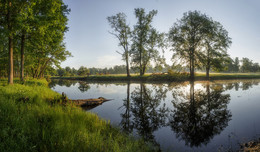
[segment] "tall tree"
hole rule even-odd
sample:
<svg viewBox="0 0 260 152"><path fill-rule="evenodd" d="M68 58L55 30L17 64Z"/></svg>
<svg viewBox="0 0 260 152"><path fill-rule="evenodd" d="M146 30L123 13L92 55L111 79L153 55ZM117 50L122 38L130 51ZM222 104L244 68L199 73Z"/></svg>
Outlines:
<svg viewBox="0 0 260 152"><path fill-rule="evenodd" d="M14 3L10 0L1 0L0 3L1 16L1 20L0 22L4 24L3 29L8 38L8 43L9 61L8 82L9 84L13 84L13 48L14 26L16 21L16 17L17 11L16 13L17 8L17 4L21 1L18 1Z"/></svg>
<svg viewBox="0 0 260 152"><path fill-rule="evenodd" d="M150 11L147 15L144 9L142 8L138 8L136 9L135 10L135 15L137 19L137 23L134 27L134 29L132 37L132 45L131 49L132 63L137 69L138 67L141 77L145 72L147 67L150 63L151 60L158 61L163 61L159 54L158 48L161 48L163 45L163 34L161 34L154 29L151 24L154 16L157 14L157 11L155 10Z"/></svg>
<svg viewBox="0 0 260 152"><path fill-rule="evenodd" d="M122 55L123 59L126 63L126 67L127 77L130 77L129 62L129 47L130 43L129 40L131 35L131 31L129 26L127 25L126 20L126 15L123 13L119 13L114 16L108 17L107 19L110 25L113 30L113 32L109 32L113 35L119 40L119 47L120 45L123 49L124 51L123 53L117 52Z"/></svg>
<svg viewBox="0 0 260 152"><path fill-rule="evenodd" d="M239 62L240 64L239 59L240 58L236 57L234 63L234 72L238 72L240 68Z"/></svg>
<svg viewBox="0 0 260 152"><path fill-rule="evenodd" d="M86 68L88 67L81 66L78 70L78 74L79 76L83 76L89 74L89 72L90 74L89 69Z"/></svg>
<svg viewBox="0 0 260 152"><path fill-rule="evenodd" d="M46 69L51 69L50 67L54 65L59 65L60 61L65 60L67 56L71 56L69 52L65 50L65 47L63 43L64 34L67 30L66 24L68 19L66 15L68 14L69 10L62 0L0 0L0 28L1 36L4 35L2 39L8 41L9 57L9 83L12 84L13 80L14 69L18 77L18 70L21 65L20 76L23 81L25 65L27 65L26 70L28 74L29 68L31 71L35 77L43 76ZM19 47L21 51L21 60L19 65L18 61L19 59L17 51ZM27 48L27 57L31 59L25 62L24 61L26 57L24 53ZM3 50L6 50L6 44L5 42ZM4 60L5 58L5 53L3 52ZM15 62L12 60L15 56ZM16 51L14 53L14 47ZM16 67L14 68L14 62Z"/></svg>
<svg viewBox="0 0 260 152"><path fill-rule="evenodd" d="M28 33L30 32L32 24L31 25L32 21L33 17L34 17L33 10L32 8L35 6L36 2L35 0L24 0L23 4L21 6L23 7L21 7L19 15L17 16L18 24L17 22L18 27L17 31L18 35L20 38L20 80L24 81L24 59L25 45L27 34Z"/></svg>
<svg viewBox="0 0 260 152"><path fill-rule="evenodd" d="M246 58L242 58L241 62L242 62L241 68L241 72L252 72L252 67L253 63L252 60L249 59L245 57Z"/></svg>
<svg viewBox="0 0 260 152"><path fill-rule="evenodd" d="M189 11L188 13L184 13L183 17L174 24L174 26L170 29L168 38L172 47L173 47L172 51L174 51L173 59L174 58L178 60L184 64L188 65L190 70L190 80L194 80L195 67L199 67L201 63L200 63L199 59L201 55L200 49L208 30L208 25L210 20L208 16L204 14L202 14L198 11Z"/></svg>
<svg viewBox="0 0 260 152"><path fill-rule="evenodd" d="M50 66L59 66L60 62L65 60L68 56L72 55L65 49L65 45L63 42L64 37L64 33L68 30L67 26L67 20L68 22L67 15L70 11L66 4L65 6L62 0L38 0L34 3L36 3L32 9L34 16L32 22L32 28L30 34L30 38L27 46L30 51L30 55L32 55L27 57L33 57L28 65L31 69L33 77L38 78L43 76L46 69Z"/></svg>
<svg viewBox="0 0 260 152"><path fill-rule="evenodd" d="M215 71L219 71L223 69L224 67L223 61L224 62L228 62L228 58L227 49L230 45L231 43L231 39L228 35L228 33L219 22L214 21L210 18L209 17L208 25L204 25L207 29L205 30L206 34L204 38L204 45L201 49L205 52L201 55L200 62L201 60L203 65L206 69L206 76L208 80L209 78L209 72L212 67Z"/></svg>

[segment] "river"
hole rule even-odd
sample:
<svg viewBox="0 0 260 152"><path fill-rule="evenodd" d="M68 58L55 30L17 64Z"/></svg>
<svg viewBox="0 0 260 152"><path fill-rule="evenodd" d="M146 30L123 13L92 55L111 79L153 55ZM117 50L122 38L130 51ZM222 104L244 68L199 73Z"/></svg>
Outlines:
<svg viewBox="0 0 260 152"><path fill-rule="evenodd" d="M50 86L53 90L60 93L64 92L70 99L82 99L102 97L113 100L106 102L99 106L87 110L94 113L102 118L111 122L111 124L120 128L125 132L145 139L160 147L161 151L222 151L235 150L239 149L239 143L243 143L260 137L260 84L259 86L260 79L252 79L250 80L239 80L217 81L208 82L204 81L154 84L148 83L92 83L81 81L59 80L53 80Z"/></svg>

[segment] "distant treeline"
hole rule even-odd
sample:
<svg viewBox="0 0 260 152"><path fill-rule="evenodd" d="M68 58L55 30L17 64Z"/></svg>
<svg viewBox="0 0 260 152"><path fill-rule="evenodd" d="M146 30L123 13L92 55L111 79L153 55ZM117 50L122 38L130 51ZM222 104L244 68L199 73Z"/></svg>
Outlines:
<svg viewBox="0 0 260 152"><path fill-rule="evenodd" d="M58 70L51 72L52 76L79 76L96 75L100 75L117 74L126 74L126 66L124 65L115 65L114 67L106 68L94 68L96 67L89 68L82 66L79 68L78 69L72 68L68 66L64 68L56 69ZM148 67L146 72L148 73L161 72L167 72L168 69L167 68L159 69L152 67ZM138 73L138 71L132 68L129 70L131 71L129 72L133 74Z"/></svg>
<svg viewBox="0 0 260 152"><path fill-rule="evenodd" d="M119 74L127 74L125 68L126 70L126 65L116 65L116 66L108 68L94 68L96 67L89 68L82 66L78 69L72 68L68 66L64 68L57 69L57 70L52 72L51 75L56 76L77 76L98 75ZM240 61L238 57L237 56L234 60L230 58L228 63L225 64L223 70L221 71L211 71L214 72L227 72L232 73L239 72L243 73L252 72L260 72L260 68L259 63L254 62L251 60L247 58L242 58ZM151 66L148 67L146 72L149 73L163 73L171 71L176 72L188 72L189 70L187 67L179 65L177 66L171 66L167 65L166 67L162 68L159 69ZM133 74L138 73L138 70L136 69L131 68L129 72ZM206 70L200 69L196 69L204 72Z"/></svg>

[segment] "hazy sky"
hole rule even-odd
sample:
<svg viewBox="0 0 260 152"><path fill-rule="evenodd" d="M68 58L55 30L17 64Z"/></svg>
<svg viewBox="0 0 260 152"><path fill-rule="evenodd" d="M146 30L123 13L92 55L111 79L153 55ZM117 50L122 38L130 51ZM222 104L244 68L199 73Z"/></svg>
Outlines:
<svg viewBox="0 0 260 152"><path fill-rule="evenodd" d="M92 67L110 67L115 65L124 64L120 57L122 56L115 52L122 50L118 45L117 39L112 35L107 32L112 30L111 29L106 18L109 16L114 15L120 12L124 12L127 16L128 22L132 28L136 21L134 14L134 8L145 8L146 12L151 11L153 9L158 10L158 14L155 16L152 25L161 32L168 32L170 28L176 21L182 17L184 12L198 10L202 13L205 13L211 17L216 21L220 22L229 33L229 35L232 39L232 44L228 51L228 52L232 58L239 57L239 58L246 57L250 58L255 62L260 62L260 0L64 0L65 4L68 5L71 10L68 23L69 29L65 36L66 36L65 40L67 48L72 54L74 57L69 58L64 62L62 63L62 67L68 66L77 68L81 66ZM168 63L172 63L170 61L172 54L171 52L166 52L165 55Z"/></svg>

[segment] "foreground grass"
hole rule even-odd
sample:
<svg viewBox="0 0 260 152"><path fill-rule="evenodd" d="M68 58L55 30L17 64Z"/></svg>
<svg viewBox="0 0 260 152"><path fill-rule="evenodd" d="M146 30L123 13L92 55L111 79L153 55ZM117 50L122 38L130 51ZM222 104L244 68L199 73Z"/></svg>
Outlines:
<svg viewBox="0 0 260 152"><path fill-rule="evenodd" d="M34 80L28 81L23 85L21 84L7 85L6 80L0 80L0 152L11 151L63 151L103 151L155 151L154 147L150 146L142 140L137 140L122 133L117 129L113 128L108 122L100 119L97 115L83 111L79 108L71 106L62 106L59 104L50 104L50 101L55 101L59 103L60 95L47 87L48 83L44 80Z"/></svg>
<svg viewBox="0 0 260 152"><path fill-rule="evenodd" d="M123 74L115 75L99 75L83 76L59 77L52 77L52 79L65 79L74 80L93 81L137 81L156 82L164 82L181 81L185 81L189 80L189 76L188 73L175 73L171 74L147 74L143 76L135 75L131 75L131 77L127 77L127 76ZM210 73L210 80L221 80L240 79L249 79L260 78L260 73ZM199 72L195 74L195 80L207 80L206 75L205 73L199 73Z"/></svg>

